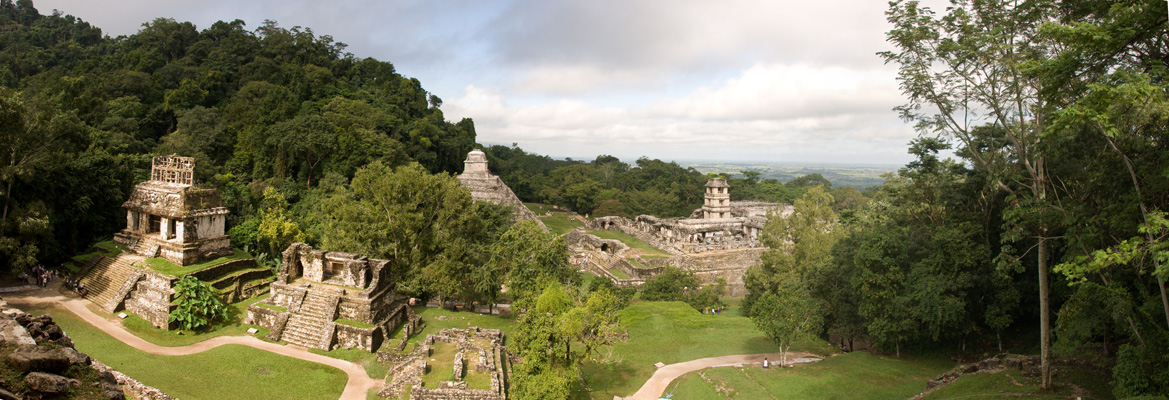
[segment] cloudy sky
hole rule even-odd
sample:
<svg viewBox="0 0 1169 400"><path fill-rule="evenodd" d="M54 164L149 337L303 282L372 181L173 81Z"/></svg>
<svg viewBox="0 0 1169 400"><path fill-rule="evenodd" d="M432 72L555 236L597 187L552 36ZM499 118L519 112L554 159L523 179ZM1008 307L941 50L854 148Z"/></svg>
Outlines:
<svg viewBox="0 0 1169 400"><path fill-rule="evenodd" d="M901 164L910 160L906 144L916 134L890 110L904 101L898 89L893 66L886 66L875 53L889 48L884 39L886 1L873 0L776 1L694 0L483 1L479 0L410 1L206 0L33 0L43 14L55 9L88 21L112 36L134 34L143 23L162 16L192 22L201 30L218 20L243 19L252 30L268 18L285 27L302 26L346 44L353 55L391 61L401 74L419 78L426 89L442 98L447 119L474 118L481 144L517 144L529 152L586 159L609 153L630 161L641 156L671 160L701 160Z"/></svg>

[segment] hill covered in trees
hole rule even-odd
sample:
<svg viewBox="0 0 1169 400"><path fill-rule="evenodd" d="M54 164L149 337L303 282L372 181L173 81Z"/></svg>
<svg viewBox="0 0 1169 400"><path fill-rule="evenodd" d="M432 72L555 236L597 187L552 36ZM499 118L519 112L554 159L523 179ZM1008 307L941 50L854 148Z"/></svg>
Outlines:
<svg viewBox="0 0 1169 400"><path fill-rule="evenodd" d="M274 188L289 208L288 218L307 233L305 240L318 243L321 233L308 202L315 188L349 182L360 168L375 161L390 168L416 162L428 173L459 173L466 154L477 145L473 120L447 121L441 109L442 99L426 91L419 80L399 74L392 63L346 53L346 45L302 27L285 28L270 20L251 30L241 21L219 21L202 30L190 23L161 18L145 23L137 34L112 38L88 23L64 13L41 14L30 0L1 0L0 5L0 131L0 208L0 260L18 272L41 262L55 263L124 226L122 204L134 183L145 179L152 155L178 154L197 158L197 181L219 188L231 213L228 223L237 244L258 247L253 232L259 225L266 187ZM665 161L642 159L633 167L605 155L592 162L557 161L512 147L488 147L493 169L525 200L559 205L588 214L609 201L608 214L681 216L700 206L705 175ZM800 194L771 181L771 192L757 196L760 200L789 201ZM737 198L752 198L745 186Z"/></svg>

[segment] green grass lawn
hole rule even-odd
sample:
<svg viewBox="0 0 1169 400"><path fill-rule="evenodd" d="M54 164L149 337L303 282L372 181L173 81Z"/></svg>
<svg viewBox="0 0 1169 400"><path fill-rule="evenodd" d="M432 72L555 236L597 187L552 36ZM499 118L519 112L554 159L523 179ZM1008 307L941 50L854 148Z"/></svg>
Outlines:
<svg viewBox="0 0 1169 400"><path fill-rule="evenodd" d="M818 362L807 364L800 364L790 368L777 368L763 369L757 366L710 368L687 374L669 385L667 392L679 399L771 399L775 398L812 399L874 399L909 398L923 391L926 381L948 370L953 366L948 360L939 358L917 359L901 359L872 355L861 351L834 356Z"/></svg>
<svg viewBox="0 0 1169 400"><path fill-rule="evenodd" d="M184 356L162 356L146 353L124 344L90 325L68 311L57 309L28 309L31 314L48 313L72 337L78 350L148 385L153 386L168 394L184 399L314 399L337 398L343 390L347 377L344 372L328 366L282 356L240 345L227 345L194 355Z"/></svg>
<svg viewBox="0 0 1169 400"><path fill-rule="evenodd" d="M584 225L581 221L573 217L566 213L555 212L550 216L542 216L538 218L556 235L563 235L579 227L583 227Z"/></svg>
<svg viewBox="0 0 1169 400"><path fill-rule="evenodd" d="M228 305L228 315L225 321L216 322L212 327L193 331L186 331L181 333L177 330L163 330L155 327L149 322L131 313L127 312L129 316L122 320L122 324L128 331L145 340L158 345L171 347L188 345L220 336L231 335L247 335L247 329L255 326L242 324L242 320L246 317L248 306L268 296L263 295ZM101 310L94 312L102 314Z"/></svg>
<svg viewBox="0 0 1169 400"><path fill-rule="evenodd" d="M467 328L473 326L491 329L501 329L505 335L505 344L510 338L511 330L515 322L515 318L481 314L470 312L458 312L437 308L432 308L416 306L412 310L421 317L426 327L409 339L408 343L416 344L428 335L435 334L442 329L453 328ZM389 338L394 339L402 339L402 332L400 328ZM413 347L408 344L405 351L413 351Z"/></svg>
<svg viewBox="0 0 1169 400"><path fill-rule="evenodd" d="M615 276L620 279L630 279L630 278L625 272L618 268L611 268L613 269L609 269L609 272L613 274Z"/></svg>
<svg viewBox="0 0 1169 400"><path fill-rule="evenodd" d="M637 302L621 311L621 322L627 328L629 340L614 347L623 359L618 363L606 365L589 362L582 366L585 378L592 389L591 398L600 399L632 395L653 373L656 361L668 364L715 356L778 352L778 347L755 328L749 319L741 316L735 304L719 315L704 315L682 302ZM834 351L830 344L820 341L796 344L792 349L824 354ZM587 393L575 393L574 398L588 398Z"/></svg>
<svg viewBox="0 0 1169 400"><path fill-rule="evenodd" d="M453 363L457 348L454 343L435 342L431 347L431 353L427 361L427 371L422 377L423 387L430 388L438 388L438 382L445 381L454 381Z"/></svg>
<svg viewBox="0 0 1169 400"><path fill-rule="evenodd" d="M666 257L671 255L634 237L618 231L600 230L595 231L589 231L588 233L604 239L613 239L621 241L633 249L640 250L643 255Z"/></svg>
<svg viewBox="0 0 1169 400"><path fill-rule="evenodd" d="M543 216L549 212L560 212L553 207L554 206L544 204L536 203L524 203L525 207L526 207L538 216Z"/></svg>
<svg viewBox="0 0 1169 400"><path fill-rule="evenodd" d="M172 277L179 277L233 260L248 258L253 256L239 249L233 249L233 255L226 256L211 260L186 266L180 266L162 258L150 258L146 259L146 263L155 271Z"/></svg>

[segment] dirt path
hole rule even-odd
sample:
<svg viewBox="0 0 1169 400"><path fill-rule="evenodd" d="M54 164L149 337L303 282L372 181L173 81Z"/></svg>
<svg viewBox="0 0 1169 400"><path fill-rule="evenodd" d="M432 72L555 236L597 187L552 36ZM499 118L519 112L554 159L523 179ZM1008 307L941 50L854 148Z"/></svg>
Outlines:
<svg viewBox="0 0 1169 400"><path fill-rule="evenodd" d="M781 359L781 353L771 353L769 354L748 354L706 358L668 365L659 368L643 386L633 395L623 398L623 400L656 400L667 390L670 383L686 373L700 370L711 367L750 364L761 364L764 358L774 362ZM821 357L805 352L791 352L787 354L789 363L796 363L817 361Z"/></svg>
<svg viewBox="0 0 1169 400"><path fill-rule="evenodd" d="M185 346L172 347L160 346L144 340L125 330L118 322L109 320L92 312L87 306L89 302L83 299L62 295L53 287L9 294L4 296L9 303L26 304L48 304L66 309L107 334L128 345L145 352L160 355L190 355L228 344L238 344L286 356L339 368L349 376L340 400L363 400L367 398L367 391L380 388L382 380L370 378L363 367L351 362L312 353L303 347L266 342L251 336L220 336L201 342Z"/></svg>

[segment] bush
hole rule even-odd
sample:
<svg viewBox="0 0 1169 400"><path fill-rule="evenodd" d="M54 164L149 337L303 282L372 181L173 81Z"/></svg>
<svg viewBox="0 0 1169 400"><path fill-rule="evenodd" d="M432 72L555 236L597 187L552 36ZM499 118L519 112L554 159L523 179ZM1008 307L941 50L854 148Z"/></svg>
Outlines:
<svg viewBox="0 0 1169 400"><path fill-rule="evenodd" d="M699 310L720 304L719 300L726 282L722 281L718 284L701 287L701 282L692 273L673 267L667 267L663 272L654 277L647 280L641 287L641 299L651 301L682 301Z"/></svg>
<svg viewBox="0 0 1169 400"><path fill-rule="evenodd" d="M170 314L169 322L177 322L181 330L193 330L210 325L214 320L226 318L227 308L217 297L213 288L208 284L200 281L193 276L188 275L177 281L174 287L174 302L176 307Z"/></svg>
<svg viewBox="0 0 1169 400"><path fill-rule="evenodd" d="M1162 351L1155 351L1130 344L1124 344L1119 349L1113 373L1113 394L1118 398L1126 398L1140 396L1169 396L1169 367Z"/></svg>

